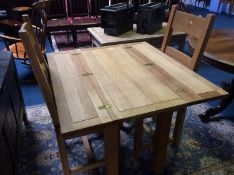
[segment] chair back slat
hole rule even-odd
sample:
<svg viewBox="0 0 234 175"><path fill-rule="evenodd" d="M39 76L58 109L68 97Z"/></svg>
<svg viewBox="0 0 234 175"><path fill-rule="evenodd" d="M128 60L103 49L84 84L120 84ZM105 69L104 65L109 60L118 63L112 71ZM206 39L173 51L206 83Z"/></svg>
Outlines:
<svg viewBox="0 0 234 175"><path fill-rule="evenodd" d="M54 125L55 126L59 126L59 122L58 117L57 110L56 106L53 92L50 78L47 63L43 54L41 51L37 38L33 30L30 20L27 15L23 17L24 21L25 21L20 30L19 33L27 53L30 59L30 63L35 76L38 83L41 89L53 121Z"/></svg>
<svg viewBox="0 0 234 175"><path fill-rule="evenodd" d="M191 58L182 52L179 51L172 47L166 47L165 53L170 56L172 57L185 66L189 68L190 68L190 62Z"/></svg>
<svg viewBox="0 0 234 175"><path fill-rule="evenodd" d="M90 2L90 11L89 15L92 16L97 16L101 14L100 11L100 9L105 8L103 7L108 6L109 1L107 0L92 0L88 1Z"/></svg>
<svg viewBox="0 0 234 175"><path fill-rule="evenodd" d="M200 62L200 60L203 54L210 34L214 20L214 15L210 14L208 14L206 18L201 17L190 14L183 12L181 12L177 10L177 6L173 5L171 10L170 15L168 22L168 23L163 40L161 48L161 51L169 55L175 59L182 64L194 71L196 71ZM169 46L172 34L174 30L186 33L189 37L193 37L197 39L197 42L193 53L192 58L179 51L177 51L173 48Z"/></svg>
<svg viewBox="0 0 234 175"><path fill-rule="evenodd" d="M35 32L37 37L40 44L41 50L44 51L45 49L45 44L47 29L48 13L50 6L52 2L52 0L43 0L45 1L40 1L33 4L32 6L33 8L32 13L31 22L34 26Z"/></svg>
<svg viewBox="0 0 234 175"><path fill-rule="evenodd" d="M186 13L187 12L176 11L172 25L172 28L179 31L184 32L198 39L201 35L203 31L203 27L200 26L202 26L208 21L204 18L190 14Z"/></svg>
<svg viewBox="0 0 234 175"><path fill-rule="evenodd" d="M67 17L66 7L65 2L65 0L53 0L50 7L48 17L50 19L64 18Z"/></svg>
<svg viewBox="0 0 234 175"><path fill-rule="evenodd" d="M89 9L90 11L89 4L89 0L69 0L69 5L70 9L71 17L77 17L88 16L89 14Z"/></svg>

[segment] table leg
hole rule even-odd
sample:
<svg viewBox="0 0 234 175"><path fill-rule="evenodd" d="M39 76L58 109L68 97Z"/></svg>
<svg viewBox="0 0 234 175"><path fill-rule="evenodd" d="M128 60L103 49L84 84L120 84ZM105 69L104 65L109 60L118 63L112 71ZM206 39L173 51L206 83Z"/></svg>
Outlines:
<svg viewBox="0 0 234 175"><path fill-rule="evenodd" d="M119 175L119 156L120 138L120 129L119 125L113 125L105 129L104 134L104 138L106 153L106 165L107 175Z"/></svg>
<svg viewBox="0 0 234 175"><path fill-rule="evenodd" d="M178 109L177 113L175 125L173 135L173 145L177 147L179 146L179 144L180 140L183 127L184 121L185 120L186 112L187 108L183 108L179 110Z"/></svg>
<svg viewBox="0 0 234 175"><path fill-rule="evenodd" d="M227 82L226 81L223 85L223 89L227 91L229 94L228 98L223 99L217 107L211 108L207 110L202 114L199 115L200 118L204 121L209 121L210 117L215 115L223 111L232 101L234 97L234 78L231 83Z"/></svg>
<svg viewBox="0 0 234 175"><path fill-rule="evenodd" d="M76 48L77 46L77 31L74 27L72 30L73 43L73 47Z"/></svg>
<svg viewBox="0 0 234 175"><path fill-rule="evenodd" d="M167 112L169 113L164 113L160 115L157 115L156 122L156 127L154 135L153 144L153 153L152 164L151 166L155 174L161 174L163 171L164 165L166 160L167 152L167 148L169 140L169 136L171 124L172 116L172 112Z"/></svg>

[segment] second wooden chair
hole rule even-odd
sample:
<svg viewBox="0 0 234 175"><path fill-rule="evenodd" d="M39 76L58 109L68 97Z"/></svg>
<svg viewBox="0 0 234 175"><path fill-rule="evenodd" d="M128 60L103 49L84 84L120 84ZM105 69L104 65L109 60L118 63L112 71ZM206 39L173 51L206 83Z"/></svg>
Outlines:
<svg viewBox="0 0 234 175"><path fill-rule="evenodd" d="M204 18L183 12L177 10L177 6L172 6L168 23L163 41L161 48L161 51L167 55L173 58L181 64L181 66L185 66L193 71L197 71L200 61L203 54L210 34L214 20L214 15L208 14L206 18ZM184 32L190 36L188 37L193 37L197 39L197 43L194 51L192 57L188 56L182 52L177 50L174 48L169 46L173 30ZM186 108L181 108L177 113L176 121L173 136L173 145L178 146L180 139L181 132L182 130L186 112ZM140 156L142 147L142 141L143 121L139 119L136 123L135 136L134 153L136 157ZM185 98L191 98L190 96Z"/></svg>

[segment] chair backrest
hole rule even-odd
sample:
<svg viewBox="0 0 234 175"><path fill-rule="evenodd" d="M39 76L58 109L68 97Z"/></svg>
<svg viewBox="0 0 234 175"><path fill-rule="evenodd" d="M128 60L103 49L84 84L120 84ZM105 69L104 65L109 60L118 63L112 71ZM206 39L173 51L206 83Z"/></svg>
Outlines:
<svg viewBox="0 0 234 175"><path fill-rule="evenodd" d="M206 18L204 18L183 12L177 10L177 6L172 6L168 23L163 40L162 46L161 47L161 51L172 57L182 64L186 66L192 70L196 71L198 67L200 60L200 59L203 54L210 34L214 20L214 15L210 14L208 14ZM190 36L188 37L194 37L197 41L192 57L192 58L181 52L172 47L169 46L171 37L174 30L184 32Z"/></svg>
<svg viewBox="0 0 234 175"><path fill-rule="evenodd" d="M50 113L55 127L60 125L59 124L58 116L53 91L50 76L48 68L48 65L42 52L40 48L39 43L35 34L30 20L28 16L24 14L23 18L24 22L19 32L20 37L24 45L26 51L30 59L30 63L35 76L45 99L48 108Z"/></svg>
<svg viewBox="0 0 234 175"><path fill-rule="evenodd" d="M71 17L77 17L88 16L89 14L90 9L90 5L89 0L69 0L69 5L70 9Z"/></svg>
<svg viewBox="0 0 234 175"><path fill-rule="evenodd" d="M67 17L66 7L66 3L65 0L53 0L50 7L48 18L50 19L54 19L63 18Z"/></svg>
<svg viewBox="0 0 234 175"><path fill-rule="evenodd" d="M100 9L105 8L103 7L108 6L109 2L109 0L92 0L88 1L90 2L90 10L89 15L92 16L97 16L101 14L100 11Z"/></svg>
<svg viewBox="0 0 234 175"><path fill-rule="evenodd" d="M34 26L35 32L41 47L41 50L44 51L45 47L45 43L47 30L48 12L51 4L52 2L52 0L45 0L37 2L32 5L32 11L31 22Z"/></svg>

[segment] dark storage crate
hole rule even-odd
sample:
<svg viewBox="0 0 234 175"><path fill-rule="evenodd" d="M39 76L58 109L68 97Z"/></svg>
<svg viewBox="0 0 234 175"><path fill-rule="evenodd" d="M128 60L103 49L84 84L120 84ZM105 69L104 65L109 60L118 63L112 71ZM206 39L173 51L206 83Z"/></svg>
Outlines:
<svg viewBox="0 0 234 175"><path fill-rule="evenodd" d="M105 8L101 9L101 27L104 28L104 33L110 35L116 36L124 33L129 31L133 29L133 22L134 6L131 4L122 3L118 3L113 5L104 7Z"/></svg>
<svg viewBox="0 0 234 175"><path fill-rule="evenodd" d="M155 32L157 30L162 28L162 24L165 19L165 11L164 4L160 3L146 3L148 4L144 4L138 7L138 11L137 26L137 32L140 33L147 34L151 34Z"/></svg>

